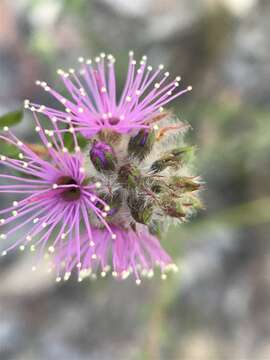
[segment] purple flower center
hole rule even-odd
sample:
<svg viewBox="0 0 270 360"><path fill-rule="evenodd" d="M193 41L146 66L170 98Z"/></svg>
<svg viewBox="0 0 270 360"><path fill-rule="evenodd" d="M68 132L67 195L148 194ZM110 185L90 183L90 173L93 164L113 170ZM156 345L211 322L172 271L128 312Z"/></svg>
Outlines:
<svg viewBox="0 0 270 360"><path fill-rule="evenodd" d="M76 185L78 185L76 181L71 177L67 176L62 176L64 177L59 178L57 182L57 185L74 185L74 187L68 187L61 192L61 197L66 201L75 201L79 199L81 195L81 191L79 187Z"/></svg>

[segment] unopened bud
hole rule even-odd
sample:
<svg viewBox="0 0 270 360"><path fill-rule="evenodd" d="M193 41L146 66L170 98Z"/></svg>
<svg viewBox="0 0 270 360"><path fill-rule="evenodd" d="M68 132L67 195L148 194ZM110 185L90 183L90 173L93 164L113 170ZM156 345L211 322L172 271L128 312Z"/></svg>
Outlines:
<svg viewBox="0 0 270 360"><path fill-rule="evenodd" d="M179 148L173 149L172 150L168 152L164 155L158 160L153 163L151 167L151 170L155 172L160 172L167 168L168 167L178 168L183 162L184 158L184 156L191 152L194 149L191 147L183 147Z"/></svg>
<svg viewBox="0 0 270 360"><path fill-rule="evenodd" d="M170 187L177 191L177 190L181 190L183 192L192 192L200 189L200 183L195 182L192 178L188 177L174 176L170 178L169 183L169 187Z"/></svg>
<svg viewBox="0 0 270 360"><path fill-rule="evenodd" d="M129 196L127 200L128 205L132 216L135 221L139 223L146 224L150 222L153 212L153 208L151 204L150 203L146 203L145 198L146 197L140 196L136 196L138 195L134 192L129 195Z"/></svg>
<svg viewBox="0 0 270 360"><path fill-rule="evenodd" d="M155 132L149 130L143 129L138 132L138 134L133 137L131 137L128 146L128 153L142 161L151 151L153 147L155 140Z"/></svg>
<svg viewBox="0 0 270 360"><path fill-rule="evenodd" d="M95 140L93 145L90 151L90 157L93 164L97 170L101 172L108 171L114 171L117 161L116 157L113 150L111 146L105 143L101 142L99 142Z"/></svg>
<svg viewBox="0 0 270 360"><path fill-rule="evenodd" d="M126 164L121 167L118 174L118 179L122 186L126 188L134 189L140 184L142 179L141 174L138 168L135 166L131 164Z"/></svg>
<svg viewBox="0 0 270 360"><path fill-rule="evenodd" d="M176 198L177 199L170 197L172 196L167 196L162 199L162 209L166 215L180 219L181 219L185 218L186 214L181 202L181 200Z"/></svg>

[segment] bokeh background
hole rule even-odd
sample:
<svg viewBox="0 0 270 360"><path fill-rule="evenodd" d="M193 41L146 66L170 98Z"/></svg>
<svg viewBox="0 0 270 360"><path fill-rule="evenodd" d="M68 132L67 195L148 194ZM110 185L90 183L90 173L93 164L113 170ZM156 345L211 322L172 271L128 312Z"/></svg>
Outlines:
<svg viewBox="0 0 270 360"><path fill-rule="evenodd" d="M67 68L75 66L78 56L92 57L102 51L115 54L117 60L118 78L123 81L126 69L128 51L133 48L138 56L146 54L153 66L163 62L172 74L183 76L183 86L192 84L194 91L171 105L182 119L188 120L193 128L189 135L189 141L197 145L197 168L206 183L206 189L202 195L207 209L189 223L170 230L164 244L179 266L180 271L163 282L159 277L145 281L138 288L133 281L117 282L110 278L79 283L74 280L59 285L42 269L32 274L33 256L26 253L15 254L0 259L0 360L7 360L134 360L243 360L247 359L266 360L270 359L270 156L270 0L4 0L0 0L0 114L19 108L26 97L47 104L52 100L33 84L37 79L44 80L60 89L60 82L56 74L57 67ZM26 114L23 122L16 130L21 137L32 141L33 125L30 115ZM1 207L6 200L1 194Z"/></svg>

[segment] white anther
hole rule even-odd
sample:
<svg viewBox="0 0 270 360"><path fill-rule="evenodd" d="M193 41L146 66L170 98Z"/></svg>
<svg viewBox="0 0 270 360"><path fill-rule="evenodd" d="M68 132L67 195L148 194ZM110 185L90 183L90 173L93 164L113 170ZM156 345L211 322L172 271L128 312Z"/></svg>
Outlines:
<svg viewBox="0 0 270 360"><path fill-rule="evenodd" d="M78 58L78 62L83 63L84 61L84 56L83 58L82 56Z"/></svg>
<svg viewBox="0 0 270 360"><path fill-rule="evenodd" d="M30 251L33 252L36 250L35 245L31 245L30 247Z"/></svg>
<svg viewBox="0 0 270 360"><path fill-rule="evenodd" d="M159 127L156 123L153 127L154 130L158 130L159 128Z"/></svg>
<svg viewBox="0 0 270 360"><path fill-rule="evenodd" d="M136 90L135 93L138 97L141 93L141 91L140 90Z"/></svg>
<svg viewBox="0 0 270 360"><path fill-rule="evenodd" d="M52 148L52 143L49 142L46 144L47 148Z"/></svg>
<svg viewBox="0 0 270 360"><path fill-rule="evenodd" d="M15 218L18 214L18 213L15 209L13 212L12 210L12 214Z"/></svg>
<svg viewBox="0 0 270 360"><path fill-rule="evenodd" d="M141 284L141 280L140 279L136 279L136 284L139 285Z"/></svg>
<svg viewBox="0 0 270 360"><path fill-rule="evenodd" d="M28 242L32 241L32 238L29 234L28 236L27 234L26 239Z"/></svg>
<svg viewBox="0 0 270 360"><path fill-rule="evenodd" d="M176 80L178 83L181 79L181 77L179 76L178 77L177 75Z"/></svg>
<svg viewBox="0 0 270 360"><path fill-rule="evenodd" d="M22 251L26 250L25 249L25 246L23 245L22 245L18 248Z"/></svg>
<svg viewBox="0 0 270 360"><path fill-rule="evenodd" d="M18 141L17 144L18 146L22 146L24 144L20 141Z"/></svg>
<svg viewBox="0 0 270 360"><path fill-rule="evenodd" d="M105 205L104 209L106 212L110 211L110 206L109 205Z"/></svg>
<svg viewBox="0 0 270 360"><path fill-rule="evenodd" d="M23 162L23 168L27 168L28 167L28 163L27 162Z"/></svg>
<svg viewBox="0 0 270 360"><path fill-rule="evenodd" d="M89 245L92 247L96 246L94 245L96 244L92 241L90 241Z"/></svg>
<svg viewBox="0 0 270 360"><path fill-rule="evenodd" d="M24 157L23 153L19 153L19 156L18 154L19 159L24 159Z"/></svg>
<svg viewBox="0 0 270 360"><path fill-rule="evenodd" d="M13 201L13 206L16 207L18 206L18 202L17 201Z"/></svg>
<svg viewBox="0 0 270 360"><path fill-rule="evenodd" d="M148 71L152 71L153 67L152 69L152 66L148 66L147 69Z"/></svg>
<svg viewBox="0 0 270 360"><path fill-rule="evenodd" d="M8 255L7 254L7 251L2 251L1 255L4 256Z"/></svg>
<svg viewBox="0 0 270 360"><path fill-rule="evenodd" d="M78 110L79 113L83 113L84 111L85 110L81 107L79 107Z"/></svg>
<svg viewBox="0 0 270 360"><path fill-rule="evenodd" d="M35 129L36 132L38 132L42 129L38 126L36 126Z"/></svg>
<svg viewBox="0 0 270 360"><path fill-rule="evenodd" d="M61 282L61 277L58 276L56 279L56 282Z"/></svg>
<svg viewBox="0 0 270 360"><path fill-rule="evenodd" d="M167 276L164 272L161 276L162 281L163 280L166 280L167 278Z"/></svg>
<svg viewBox="0 0 270 360"><path fill-rule="evenodd" d="M39 218L35 218L33 221L34 225L35 224L39 221Z"/></svg>
<svg viewBox="0 0 270 360"><path fill-rule="evenodd" d="M131 58L134 54L134 51L129 51L129 55Z"/></svg>
<svg viewBox="0 0 270 360"><path fill-rule="evenodd" d="M50 253L54 253L55 249L53 246L49 246L48 250Z"/></svg>
<svg viewBox="0 0 270 360"><path fill-rule="evenodd" d="M76 71L72 68L70 68L69 71L70 74L74 74L75 72Z"/></svg>
<svg viewBox="0 0 270 360"><path fill-rule="evenodd" d="M170 73L169 72L165 72L164 75L165 77L169 77Z"/></svg>
<svg viewBox="0 0 270 360"><path fill-rule="evenodd" d="M63 153L67 153L68 151L69 150L65 147L63 147L62 150Z"/></svg>
<svg viewBox="0 0 270 360"><path fill-rule="evenodd" d="M159 65L159 70L163 70L164 69L164 65L162 64Z"/></svg>
<svg viewBox="0 0 270 360"><path fill-rule="evenodd" d="M129 96L127 96L126 99L127 102L129 102L133 99Z"/></svg>
<svg viewBox="0 0 270 360"><path fill-rule="evenodd" d="M1 155L0 157L1 161L4 161L8 158L4 155Z"/></svg>
<svg viewBox="0 0 270 360"><path fill-rule="evenodd" d="M55 117L53 117L51 118L52 122L56 123L57 122L57 118Z"/></svg>
<svg viewBox="0 0 270 360"><path fill-rule="evenodd" d="M96 57L95 60L95 62L99 63L100 61L100 57Z"/></svg>
<svg viewBox="0 0 270 360"><path fill-rule="evenodd" d="M78 146L75 147L75 152L80 152L81 150L82 149Z"/></svg>
<svg viewBox="0 0 270 360"><path fill-rule="evenodd" d="M7 236L6 234L2 234L1 233L0 238L4 240L5 238L6 240Z"/></svg>
<svg viewBox="0 0 270 360"><path fill-rule="evenodd" d="M96 188L99 188L103 185L99 182L96 182L95 185Z"/></svg>
<svg viewBox="0 0 270 360"><path fill-rule="evenodd" d="M66 234L64 233L62 234L61 235L61 239L65 239L66 238Z"/></svg>
<svg viewBox="0 0 270 360"><path fill-rule="evenodd" d="M43 222L42 225L43 228L47 227L47 223L45 222Z"/></svg>
<svg viewBox="0 0 270 360"><path fill-rule="evenodd" d="M191 91L193 89L192 86L188 86L187 89L189 91Z"/></svg>
<svg viewBox="0 0 270 360"><path fill-rule="evenodd" d="M82 173L84 173L85 172L85 168L81 167L80 167L79 171Z"/></svg>
<svg viewBox="0 0 270 360"><path fill-rule="evenodd" d="M27 99L25 100L24 101L24 108L27 109L29 108L30 101Z"/></svg>
<svg viewBox="0 0 270 360"><path fill-rule="evenodd" d="M157 90L158 89L160 88L160 84L159 83L155 83L154 86Z"/></svg>
<svg viewBox="0 0 270 360"><path fill-rule="evenodd" d="M66 272L64 276L64 280L67 281L70 277L71 273L70 272Z"/></svg>
<svg viewBox="0 0 270 360"><path fill-rule="evenodd" d="M97 255L96 254L92 254L91 258L92 256L92 259L97 259Z"/></svg>
<svg viewBox="0 0 270 360"><path fill-rule="evenodd" d="M52 188L55 189L59 188L58 187L58 184L53 184Z"/></svg>
<svg viewBox="0 0 270 360"><path fill-rule="evenodd" d="M0 219L0 223L2 226L5 222L5 219L1 218L3 219Z"/></svg>
<svg viewBox="0 0 270 360"><path fill-rule="evenodd" d="M116 239L117 235L113 233L112 236L111 234L112 239Z"/></svg>
<svg viewBox="0 0 270 360"><path fill-rule="evenodd" d="M106 87L102 86L104 87L101 87L101 91L102 93L106 93L107 90Z"/></svg>

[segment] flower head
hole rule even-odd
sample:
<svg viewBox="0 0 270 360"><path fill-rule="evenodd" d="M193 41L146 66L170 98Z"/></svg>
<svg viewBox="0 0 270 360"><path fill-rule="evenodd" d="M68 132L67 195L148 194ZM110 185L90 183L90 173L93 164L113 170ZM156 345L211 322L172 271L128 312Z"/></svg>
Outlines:
<svg viewBox="0 0 270 360"><path fill-rule="evenodd" d="M96 219L110 236L115 236L105 219L109 208L105 202L97 196L96 191L102 185L98 182L93 182L84 169L84 157L79 148L74 135L74 143L77 151L73 154L69 153L55 124L53 129L43 130L35 113L36 130L40 137L42 145L28 145L23 143L6 127L4 128L5 134L0 134L0 139L14 146L19 150L18 158L12 158L4 155L0 155L0 164L11 170L19 171L19 174L1 173L0 180L5 180L5 185L0 184L0 193L15 194L20 197L13 201L13 205L0 211L0 237L4 239L11 236L16 239L10 247L3 251L3 255L18 246L22 251L28 246L33 251L39 247L41 256L45 249L50 253L54 252L56 246L65 243L75 246L80 260L81 236L81 228L86 232L89 244L93 247L95 240L92 233L91 217ZM6 232L2 228L7 228Z"/></svg>
<svg viewBox="0 0 270 360"><path fill-rule="evenodd" d="M166 279L166 272L169 270L177 270L177 266L173 264L171 258L162 248L157 238L150 234L146 226L139 225L135 231L131 228L126 230L117 226L113 226L114 237L112 239L103 229L93 229L93 234L96 241L95 247L89 246L89 237L86 235L81 238L81 257L80 266L77 265L77 249L74 242L70 247L66 244L56 251L56 255L54 261L54 265L56 268L57 276L66 280L68 279L73 269L77 269L79 282L86 276L97 278L98 271L103 278L111 270L113 276L123 280L131 274L135 277L137 284L140 284L142 276L151 277L154 275L154 270L156 266L160 266L162 279Z"/></svg>
<svg viewBox="0 0 270 360"><path fill-rule="evenodd" d="M139 285L143 275L151 277L156 265L160 267L163 280L168 269L176 269L170 257L162 248L159 241L165 230L165 224L172 222L184 223L202 206L198 194L201 187L200 177L194 176L192 169L193 147L184 145L183 136L190 125L176 119L170 112L164 111L163 106L191 89L178 90L180 78L169 81L169 72L162 73L163 65L154 70L146 64L145 55L137 66L131 51L126 82L120 97L117 97L113 55L101 54L94 62L80 58L81 68L78 74L74 69L58 71L70 96L63 97L44 82L36 81L64 106L64 110L37 105L25 100L25 106L33 112L37 129L43 144L39 155L36 147L24 145L7 129L7 136L0 137L20 148L19 160L11 159L3 155L0 159L3 164L21 172L23 176L1 175L5 180L15 180L17 184L0 185L0 192L14 192L24 195L22 200L13 202L13 207L2 210L0 214L12 212L12 216L0 220L0 226L21 219L21 223L0 236L4 238L26 225L34 223L25 237L21 236L7 251L17 246L23 248L30 242L43 248L50 242L49 252L54 252L53 265L57 273L57 280L68 279L73 270L77 269L80 281L86 274L95 277L99 270L104 277L110 268L114 276L124 280L131 272ZM53 128L43 130L37 117L38 112L50 119ZM62 135L68 132L74 143L74 152L69 154ZM78 142L82 135L87 138L85 147L81 150Z"/></svg>
<svg viewBox="0 0 270 360"><path fill-rule="evenodd" d="M70 96L66 97L52 89L46 82L36 81L41 86L61 103L64 109L56 109L27 102L25 106L33 111L39 111L52 119L56 119L62 123L74 126L75 131L79 131L85 136L89 138L101 131L109 129L120 134L129 133L133 130L138 130L144 128L151 128L153 124L153 117L163 112L163 106L185 93L191 90L191 86L178 91L180 77L169 80L170 73L163 72L164 66L160 64L157 70L147 65L147 57L143 56L138 65L132 52L130 52L128 70L125 85L119 98L116 93L117 83L115 77L115 71L114 67L115 59L111 54L107 56L103 53L93 61L80 57L81 68L78 73L72 68L68 72L57 70Z"/></svg>

